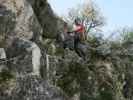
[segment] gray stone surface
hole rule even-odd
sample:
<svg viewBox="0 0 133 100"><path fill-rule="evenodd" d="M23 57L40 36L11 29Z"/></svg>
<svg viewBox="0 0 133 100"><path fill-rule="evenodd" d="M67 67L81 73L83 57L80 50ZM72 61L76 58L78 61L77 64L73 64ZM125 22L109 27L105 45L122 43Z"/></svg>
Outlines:
<svg viewBox="0 0 133 100"><path fill-rule="evenodd" d="M6 69L6 64L5 63L1 63L2 62L6 59L6 54L4 48L0 48L0 67L0 72L2 72L2 70Z"/></svg>
<svg viewBox="0 0 133 100"><path fill-rule="evenodd" d="M66 100L65 97L65 96L62 92L61 93L59 89L49 85L47 82L48 81L43 80L41 77L33 75L30 76L29 74L28 76L24 76L18 77L14 83L15 84L12 88L12 91L10 93L8 92L3 93L3 95L0 95L0 100ZM3 92L1 91L0 91L1 94Z"/></svg>
<svg viewBox="0 0 133 100"><path fill-rule="evenodd" d="M53 11L51 7L48 3L47 0L28 0L31 4L37 17L39 22L43 29L43 36L47 38L55 38L60 31L61 29L60 27L64 26L63 25L63 21L57 16L56 15Z"/></svg>
<svg viewBox="0 0 133 100"><path fill-rule="evenodd" d="M65 98L62 92L57 88L51 85L45 80L41 77L40 70L43 66L44 69L42 73L45 73L45 69L43 64L45 61L44 57L42 57L42 52L44 52L45 48L43 48L41 42L40 37L42 37L42 29L40 25L36 16L36 14L32 8L31 4L25 0L0 0L0 47L2 47L5 49L7 57L6 67L8 71L12 72L14 77L12 77L8 78L8 76L2 77L4 75L2 74L8 75L6 72L2 73L0 73L0 77L3 79L0 78L0 100L65 100ZM48 8L50 7L48 4ZM47 8L44 10L48 10ZM2 56L0 52L0 56Z"/></svg>

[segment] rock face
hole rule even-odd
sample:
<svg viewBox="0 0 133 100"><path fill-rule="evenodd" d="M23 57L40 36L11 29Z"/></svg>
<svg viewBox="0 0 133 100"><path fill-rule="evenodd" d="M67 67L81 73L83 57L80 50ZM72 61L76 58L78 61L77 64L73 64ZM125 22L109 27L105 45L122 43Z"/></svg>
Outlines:
<svg viewBox="0 0 133 100"><path fill-rule="evenodd" d="M34 5L37 1L30 2L26 0L0 0L0 47L2 48L0 54L1 59L5 61L1 65L0 63L0 68L2 68L3 64L6 68L7 69L0 73L0 85L0 100L66 100L66 99L63 93L57 88L51 85L45 80L42 77L40 71L43 67L45 71L45 67L43 63L45 60L42 54L43 53L42 49L45 50L45 48L41 46L42 28L46 29L45 28L43 24L41 28L41 24L39 21L44 21L42 22L46 24L44 20L40 20L43 18L38 17L46 14L46 21L48 17L47 13L41 15L37 14L37 10L42 13L44 13L37 9L36 10L34 14L34 11L31 5L32 4ZM46 12L50 6L48 4L46 5L42 5L47 8L45 8ZM4 52L6 52L7 59L4 58L6 58ZM51 15L53 16L52 19L55 15Z"/></svg>
<svg viewBox="0 0 133 100"><path fill-rule="evenodd" d="M60 23L62 26L63 22L59 17L55 16L55 15L49 4L48 5L47 0L28 0L31 4L33 8L40 23L43 29L43 36L49 38L55 38L60 31L61 30L60 27ZM45 19L44 17L45 15Z"/></svg>
<svg viewBox="0 0 133 100"><path fill-rule="evenodd" d="M126 100L125 98L132 100L133 96L133 76L132 72L133 70L133 64L132 62L133 58L132 54L133 50L133 43L127 44L122 45L122 47L113 46L113 44L108 45L108 43L102 44L103 41L99 41L99 39L92 39L92 41L87 41L86 45L89 49L85 50L84 47L82 49L86 51L87 59L85 62L81 57L80 58L74 50L65 49L61 48L55 39L58 33L60 27L63 23L63 21L59 19L54 14L50 6L47 2L47 0L0 0L0 100ZM125 51L124 47L129 49ZM48 39L42 40L43 37Z"/></svg>
<svg viewBox="0 0 133 100"><path fill-rule="evenodd" d="M12 33L10 29L9 32L10 30L10 35L21 38L31 39L34 38L35 35L36 37L37 38L39 34L41 30L39 27L39 23L38 23L34 13L31 6L30 5L26 0L18 0L20 1L14 0L1 0L0 3L3 7L4 6L2 9L9 11L13 14L14 14L14 19L13 17L7 20L10 20L11 22L11 20L15 22L15 27L14 24L11 24L13 28L14 27L13 31ZM4 10L3 13L5 12ZM10 17L12 16L7 16Z"/></svg>
<svg viewBox="0 0 133 100"><path fill-rule="evenodd" d="M6 96L1 96L3 95L0 96L1 100L65 100L64 96L63 95L60 91L60 90L54 87L49 85L46 80L45 82L41 77L35 76L31 75L33 76L28 76L20 77L16 79L16 83L13 84L16 84L12 86L12 91L8 90L8 92L4 92L6 93L2 94Z"/></svg>
<svg viewBox="0 0 133 100"><path fill-rule="evenodd" d="M4 49L2 48L0 48L0 61L4 61L1 59L6 59L6 54ZM3 68L4 70L6 66L4 65L6 64L0 64L0 72L2 72Z"/></svg>
<svg viewBox="0 0 133 100"><path fill-rule="evenodd" d="M1 7L1 17L3 20L1 24L1 35L3 35L3 39L1 40L5 41L5 45L4 46L7 53L7 58L10 59L19 56L15 62L13 62L13 67L16 63L16 65L19 70L16 71L24 72L24 70L27 72L26 70L29 69L28 71L33 72L39 73L40 67L41 51L39 46L35 43L39 43L40 41L41 33L41 29L33 11L32 8L28 2L24 0L19 1L15 0L5 0L7 1L2 0L0 1ZM2 25L4 25L5 30L2 30ZM19 61L20 58L25 60L19 62ZM18 64L18 63L21 65L19 69ZM20 57L20 54L22 56L23 54L23 57ZM7 25L7 26L5 25L6 23ZM12 26L11 28L9 27ZM10 65L12 65L11 63ZM32 65L32 69L31 67ZM9 52L10 51L12 52ZM14 52L15 51L17 52Z"/></svg>
<svg viewBox="0 0 133 100"><path fill-rule="evenodd" d="M39 75L40 73L40 64L41 58L42 54L41 56L41 51L37 44L31 41L25 39L21 39L18 38L14 39L14 40L11 46L7 48L7 56L10 58L14 58L15 56L16 60L14 62L10 63L9 68L13 69L11 70L16 70L16 72L20 74L33 73ZM8 53L8 51L14 52L13 55L12 53ZM13 51L17 51L15 52Z"/></svg>
<svg viewBox="0 0 133 100"><path fill-rule="evenodd" d="M3 48L0 48L0 59L5 59L6 58L6 54Z"/></svg>

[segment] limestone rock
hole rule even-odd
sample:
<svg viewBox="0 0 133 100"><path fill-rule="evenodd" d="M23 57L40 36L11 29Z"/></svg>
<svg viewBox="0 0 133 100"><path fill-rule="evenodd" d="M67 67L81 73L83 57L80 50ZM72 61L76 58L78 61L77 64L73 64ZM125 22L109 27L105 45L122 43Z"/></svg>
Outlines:
<svg viewBox="0 0 133 100"><path fill-rule="evenodd" d="M0 48L0 59L5 59L6 58L6 54L4 48Z"/></svg>
<svg viewBox="0 0 133 100"><path fill-rule="evenodd" d="M45 59L42 59L42 52L44 52L45 48L41 45L42 30L40 22L38 22L38 17L36 17L36 14L32 8L31 4L26 0L0 0L0 43L0 47L4 47L7 56L6 61L6 68L13 73L14 77L10 79L6 78L4 82L7 83L12 83L15 85L4 84L4 86L0 86L0 100L65 100L65 98L62 94L58 88L56 88L48 83L47 80L45 80L41 77L40 70L43 66L44 68L43 62L45 62ZM48 10L49 6L44 10ZM11 79L15 80L13 81L15 82L11 82ZM45 13L46 15L48 19L47 13ZM40 12L40 10L37 11Z"/></svg>
<svg viewBox="0 0 133 100"><path fill-rule="evenodd" d="M4 34L7 34L8 37L13 36L11 37L16 37L28 39L28 40L30 39L34 39L34 40L38 38L41 34L41 28L32 9L31 5L25 0L8 0L4 1L6 0L1 0L0 3L1 6L0 13L1 16L0 17L3 18L3 22L1 24L0 22L1 27L6 24L8 26L4 26L5 29L8 29L8 32L5 31L7 30L4 30L3 31ZM11 26L10 27L12 28L10 28L7 27ZM14 21L14 25L13 23Z"/></svg>
<svg viewBox="0 0 133 100"><path fill-rule="evenodd" d="M25 72L33 70L31 71L39 70L38 66L40 66L41 51L40 48L36 43L38 43L40 42L41 32L41 27L35 15L31 5L25 0L6 0L1 0L0 3L0 8L1 6L0 13L1 22L0 25L0 34L2 38L0 40L2 45L0 46L4 47L7 53L7 58L10 59L21 55L22 57L17 58L14 60L13 60L11 65L9 68L12 66L13 63L14 67L13 69L14 69L16 65L17 67L16 69L19 73L19 71ZM29 53L27 49L31 49L29 51ZM35 65L35 62L38 62L38 64L36 63ZM19 64L23 66L18 66ZM19 60L21 61L19 63L18 60ZM20 60L21 59L19 58L23 59L24 60ZM28 68L25 66L29 66ZM34 66L33 68L31 67ZM19 69L18 71L17 68ZM4 40L4 44L3 42ZM36 61L35 59L36 57ZM40 58L37 58L38 57Z"/></svg>
<svg viewBox="0 0 133 100"><path fill-rule="evenodd" d="M53 11L51 7L48 3L47 0L26 0L30 2L38 19L43 29L43 36L47 38L56 38L57 34L59 34L59 33L61 30L60 26L63 26L63 22Z"/></svg>
<svg viewBox="0 0 133 100"><path fill-rule="evenodd" d="M1 63L6 59L6 54L4 48L0 48L0 72L2 72L2 70L6 69L5 63Z"/></svg>
<svg viewBox="0 0 133 100"><path fill-rule="evenodd" d="M12 61L8 63L10 63L9 68L16 71L19 74L33 73L39 75L40 70L41 58L41 51L39 47L35 43L24 39L20 39L16 38L16 40L15 38L11 46L7 48L7 53L8 59L15 59ZM9 53L12 52L14 53ZM8 52L9 51L11 52ZM15 51L17 52L14 52Z"/></svg>
<svg viewBox="0 0 133 100"><path fill-rule="evenodd" d="M66 100L66 99L65 95L61 92L60 91L59 89L53 86L51 86L47 83L48 82L42 79L42 78L37 76L31 75L32 76L27 76L19 77L15 80L17 81L13 81L15 82L13 83L17 85L13 85L12 89L10 93L9 92L5 93L2 95L0 95L0 99L3 100ZM2 92L1 90L0 93Z"/></svg>

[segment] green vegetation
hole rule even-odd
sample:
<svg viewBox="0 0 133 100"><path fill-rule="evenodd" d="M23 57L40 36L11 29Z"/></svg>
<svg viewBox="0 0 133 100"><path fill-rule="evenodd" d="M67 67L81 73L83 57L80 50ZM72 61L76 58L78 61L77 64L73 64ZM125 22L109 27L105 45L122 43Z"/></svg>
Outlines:
<svg viewBox="0 0 133 100"><path fill-rule="evenodd" d="M0 72L0 84L4 84L12 79L14 79L14 76L10 71L6 70L2 70L4 71Z"/></svg>
<svg viewBox="0 0 133 100"><path fill-rule="evenodd" d="M9 90L15 86L15 84L16 80L15 82L15 76L14 75L11 71L7 70L2 70L4 71L0 72L0 91L3 93L7 91L11 91Z"/></svg>
<svg viewBox="0 0 133 100"><path fill-rule="evenodd" d="M86 54L87 56L88 54L88 62L85 63L84 61L78 61L78 58L72 53L70 58L68 57L63 58L58 64L56 76L56 82L55 84L61 88L69 97L73 97L76 94L80 93L80 100L116 100L120 99L121 100L125 100L125 91L129 89L130 90L132 85L128 84L128 85L125 90L125 83L132 79L132 64L133 55L132 57L133 51L132 53L131 46L132 44L129 39L125 38L128 38L122 35L121 38L123 38L127 39L126 40L120 42L117 40L118 41L113 41L105 40L94 35L88 40L87 45L91 46L90 47L90 48ZM126 33L125 34L131 34L132 32L130 31ZM57 49L59 48L55 49L59 52ZM70 62L67 61L70 60Z"/></svg>
<svg viewBox="0 0 133 100"><path fill-rule="evenodd" d="M109 39L103 39L102 35L97 36L97 32L101 32L98 29L103 25L105 25L105 21L99 10L96 5L92 2L80 6L78 6L82 8L77 8L71 9L67 17L68 18L63 18L70 24L69 28L72 29L72 24L74 19L78 17L85 26L87 35L90 31L90 34L85 42L87 46L87 53L86 51L87 60L85 61L77 55L75 51L72 51L68 49L64 49L60 47L55 38L60 29L58 29L62 24L58 26L58 22L63 23L62 19L58 19L51 10L49 4L44 0L35 0L32 5L38 20L37 22L31 24L39 22L40 26L37 26L44 29L42 34L43 41L41 41L41 48L43 55L41 64L41 71L42 77L49 80L52 83L57 87L58 87L70 98L74 97L74 95L80 94L79 97L80 100L132 100L133 96L133 40L133 29L123 29L118 33L122 35L116 38L121 40L111 40L111 36ZM14 19L15 15L11 12L5 9L3 13L5 15L0 17L0 47L5 46L4 41L9 34L13 32L15 25L15 21ZM9 70L2 70L0 73L0 91L4 87L8 87L11 81L16 79L13 73ZM47 62L43 59L46 59L46 53L52 56ZM35 33L39 33L34 26L31 25L35 32ZM39 46L40 41L37 41ZM21 58L16 60L22 60ZM45 76L49 76L47 79ZM50 62L48 61L53 60ZM9 67L11 66L6 65ZM37 29L40 30L42 29Z"/></svg>

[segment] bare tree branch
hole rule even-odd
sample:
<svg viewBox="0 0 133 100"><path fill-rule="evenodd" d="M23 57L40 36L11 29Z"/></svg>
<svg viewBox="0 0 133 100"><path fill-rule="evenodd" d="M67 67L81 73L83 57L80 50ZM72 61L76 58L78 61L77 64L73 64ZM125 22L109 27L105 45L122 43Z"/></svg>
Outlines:
<svg viewBox="0 0 133 100"><path fill-rule="evenodd" d="M81 23L85 26L85 31L87 35L88 33L91 29L95 29L97 27L104 25L104 18L97 7L94 3L95 2L93 2L90 0L88 1L90 2L81 5L76 8L74 8L70 9L70 10L66 19L69 19L73 24L74 19L78 17L79 18L81 19Z"/></svg>

